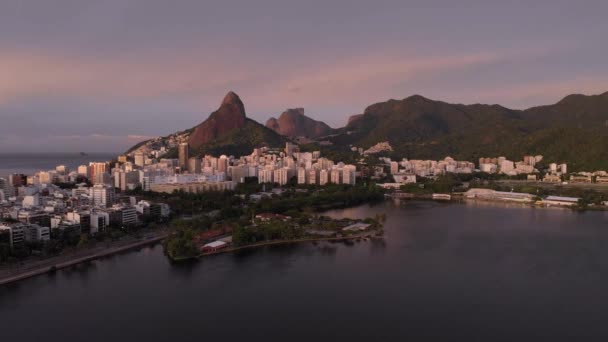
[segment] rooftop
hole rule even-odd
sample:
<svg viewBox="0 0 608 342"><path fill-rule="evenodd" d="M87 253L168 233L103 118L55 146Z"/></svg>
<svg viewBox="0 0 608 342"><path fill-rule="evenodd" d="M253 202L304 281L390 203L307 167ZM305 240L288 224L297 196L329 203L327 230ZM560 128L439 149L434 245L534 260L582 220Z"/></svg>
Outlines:
<svg viewBox="0 0 608 342"><path fill-rule="evenodd" d="M226 242L221 241L217 240L219 241L214 241L210 243L205 244L203 247L207 247L214 248L221 247L227 244L226 243Z"/></svg>
<svg viewBox="0 0 608 342"><path fill-rule="evenodd" d="M556 196L548 196L545 200L555 201L574 202L578 202L579 200L579 198L572 197Z"/></svg>

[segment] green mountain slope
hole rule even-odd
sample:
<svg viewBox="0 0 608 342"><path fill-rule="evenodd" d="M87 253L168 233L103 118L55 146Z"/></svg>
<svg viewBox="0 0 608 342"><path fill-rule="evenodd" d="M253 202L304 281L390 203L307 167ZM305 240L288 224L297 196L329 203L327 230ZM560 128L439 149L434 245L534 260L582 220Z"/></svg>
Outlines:
<svg viewBox="0 0 608 342"><path fill-rule="evenodd" d="M396 157L438 159L449 155L455 158L475 161L482 156L504 156L518 160L525 154L542 154L547 160L569 163L572 170L583 170L608 169L608 147L604 142L608 135L608 93L592 96L570 95L554 105L535 107L523 111L510 109L497 105L476 104L472 105L452 104L428 99L417 95L401 100L391 100L369 106L361 117L347 125L341 134L332 139L337 148L348 144L366 148L382 141L389 141L395 150L392 155Z"/></svg>

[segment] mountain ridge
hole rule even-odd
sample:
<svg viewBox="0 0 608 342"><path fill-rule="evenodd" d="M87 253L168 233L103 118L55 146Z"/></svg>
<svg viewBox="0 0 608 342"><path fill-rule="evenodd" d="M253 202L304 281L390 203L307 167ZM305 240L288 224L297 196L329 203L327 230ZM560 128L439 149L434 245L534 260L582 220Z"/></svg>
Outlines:
<svg viewBox="0 0 608 342"><path fill-rule="evenodd" d="M442 158L448 155L457 158L475 161L478 157L505 155L511 158L520 158L526 154L543 154L550 160L572 163L573 170L587 168L608 168L608 151L601 142L608 137L608 92L597 95L568 95L552 105L538 106L521 110L508 108L500 105L472 104L468 105L432 100L416 94L398 101L393 99L375 103L367 107L362 115L347 124L345 132L331 139L335 146L354 146L367 148L381 141L388 141L394 148L393 156L411 158Z"/></svg>
<svg viewBox="0 0 608 342"><path fill-rule="evenodd" d="M272 117L268 119L265 126L284 136L293 138L298 137L305 137L313 139L325 136L332 134L335 130L325 123L311 118L305 115L304 108L292 108L285 111L277 118Z"/></svg>
<svg viewBox="0 0 608 342"><path fill-rule="evenodd" d="M328 126L332 133L322 138L332 144L328 149L350 151L352 146L366 148L387 140L394 148L393 157L438 159L449 155L455 158L474 161L479 157L504 155L510 158L520 158L526 154L540 154L555 162L569 162L572 170L608 168L608 149L604 147L608 132L608 92L596 95L570 94L553 104L520 109L512 109L496 104L462 104L433 100L420 95L413 95L400 100L390 99L367 106L362 114L351 116L345 127L334 129ZM260 145L278 146L289 140L290 136L276 133L281 126L279 120L284 113L288 120L288 134L298 134L304 131L309 132L310 128L293 119L305 117L307 122L320 122L304 116L304 109L293 109L285 111L278 119L272 118L263 125L247 117L243 103L235 92L229 92L224 98L219 108L201 123L190 130L182 131L179 136L180 141L186 139L195 153L216 153L229 152L247 154Z"/></svg>

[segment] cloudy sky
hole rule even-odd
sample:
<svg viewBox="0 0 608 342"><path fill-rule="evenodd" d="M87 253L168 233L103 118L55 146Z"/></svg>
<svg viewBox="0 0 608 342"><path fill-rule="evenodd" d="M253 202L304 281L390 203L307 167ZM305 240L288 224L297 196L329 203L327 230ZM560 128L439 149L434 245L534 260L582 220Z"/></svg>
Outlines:
<svg viewBox="0 0 608 342"><path fill-rule="evenodd" d="M608 1L522 1L479 1L259 0L103 0L1 0L0 5L0 152L119 151L148 136L162 135L194 126L216 109L225 93L232 89L242 97L249 116L261 122L291 107L305 107L307 114L337 127L344 125L349 115L363 112L367 105L392 98L400 99L415 94L451 102L468 103L498 103L515 108L552 103L570 93L596 94L608 91Z"/></svg>

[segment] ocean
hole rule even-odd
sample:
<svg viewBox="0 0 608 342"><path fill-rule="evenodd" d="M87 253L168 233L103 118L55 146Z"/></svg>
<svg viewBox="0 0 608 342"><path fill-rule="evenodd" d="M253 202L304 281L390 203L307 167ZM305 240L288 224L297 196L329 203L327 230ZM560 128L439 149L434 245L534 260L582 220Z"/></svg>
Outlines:
<svg viewBox="0 0 608 342"><path fill-rule="evenodd" d="M116 157L117 154L105 153L98 153L83 155L76 153L6 153L0 155L0 177L5 177L10 174L15 173L23 173L29 175L41 170L44 171L53 169L59 165L65 165L72 171L80 165L87 164L94 161L108 161Z"/></svg>

